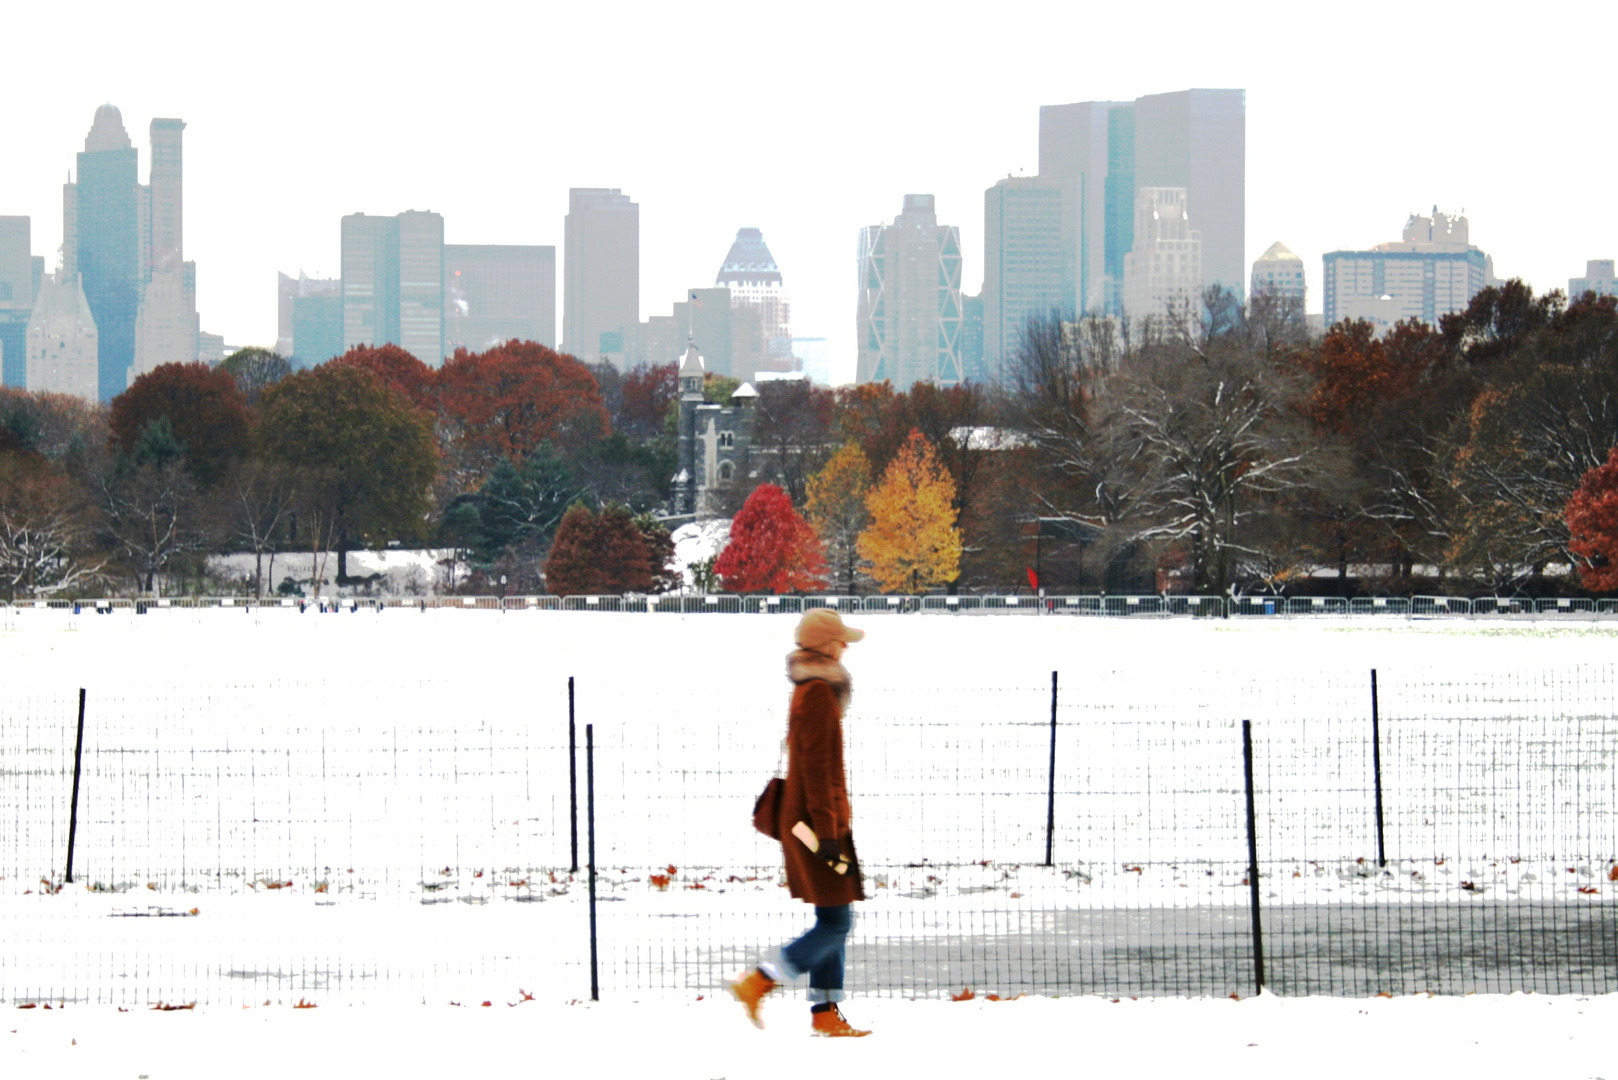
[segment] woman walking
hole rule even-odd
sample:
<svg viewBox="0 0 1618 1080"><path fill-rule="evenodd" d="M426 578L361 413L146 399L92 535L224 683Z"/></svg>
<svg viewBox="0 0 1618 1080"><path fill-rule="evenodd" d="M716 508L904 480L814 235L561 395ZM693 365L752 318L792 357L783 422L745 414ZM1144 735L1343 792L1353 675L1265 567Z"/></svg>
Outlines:
<svg viewBox="0 0 1618 1080"><path fill-rule="evenodd" d="M837 1006L845 997L843 986L846 939L852 924L852 902L865 898L851 831L851 813L843 761L842 720L851 697L851 678L840 660L848 644L862 639L865 632L845 625L834 610L816 609L806 613L796 627L796 648L787 658L787 676L794 685L789 714L787 745L788 767L776 835L781 839L790 894L815 907L816 924L729 986L755 1026L763 1027L760 1011L763 999L786 979L808 974L812 1034L835 1037L860 1037L871 1032L851 1027Z"/></svg>

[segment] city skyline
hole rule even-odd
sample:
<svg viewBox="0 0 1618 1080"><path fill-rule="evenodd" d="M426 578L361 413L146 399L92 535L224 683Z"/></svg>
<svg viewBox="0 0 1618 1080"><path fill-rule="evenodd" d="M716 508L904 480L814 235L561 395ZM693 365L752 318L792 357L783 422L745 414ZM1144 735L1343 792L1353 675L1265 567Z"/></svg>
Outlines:
<svg viewBox="0 0 1618 1080"><path fill-rule="evenodd" d="M265 298L274 271L337 277L340 252L332 223L361 208L430 207L452 222L460 242L561 246L569 187L620 187L642 207L640 319L648 318L708 279L739 226L761 227L792 289L794 333L826 339L836 380L853 377L855 311L851 283L858 228L889 217L906 192L934 193L939 217L962 228L963 291L975 294L983 279L982 192L1002 176L1036 174L1039 107L1073 101L1128 100L1185 87L1238 86L1247 90L1247 209L1242 269L1278 238L1304 259L1312 308L1320 311L1322 255L1333 250L1361 250L1387 238L1390 224L1432 205L1466 213L1501 277L1522 276L1539 291L1561 288L1591 260L1618 255L1618 223L1598 217L1578 232L1543 229L1543 200L1564 175L1602 175L1606 153L1564 104L1599 95L1604 88L1596 45L1615 16L1598 11L1592 32L1561 40L1554 28L1528 24L1508 38L1490 21L1451 4L1413 4L1394 17L1370 15L1318 35L1294 17L1255 11L1239 30L1189 5L1160 20L1150 50L1098 50L1079 68L1064 58L1074 40L1126 38L1134 22L1123 14L1047 12L1040 40L1030 45L1014 15L962 34L957 21L918 18L919 9L837 15L794 35L792 52L817 66L855 63L864 34L913 34L912 59L869 74L860 94L786 85L760 100L735 99L727 123L772 131L772 152L755 154L743 140L704 140L697 170L688 151L693 106L727 94L724 59L785 24L703 19L695 30L672 13L642 12L614 42L629 69L650 71L674 51L688 58L679 80L653 94L648 77L597 87L583 58L558 49L555 84L591 83L591 95L552 98L497 69L479 100L511 100L511 108L475 108L413 86L392 91L357 142L337 113L285 107L317 73L330 93L358 75L337 75L342 43L371 23L359 13L339 12L322 40L225 16L212 32L278 78L256 87L200 82L195 60L164 69L150 60L161 19L93 10L96 29L74 70L96 70L93 86L62 79L43 55L23 57L18 77L54 87L15 118L0 184L0 213L32 218L33 250L53 270L60 237L60 184L96 107L110 99L135 133L153 117L186 118L186 257L207 268L198 285L204 327L235 344L273 344L276 314ZM876 128L864 118L865 101L897 92L935 55L971 55L982 76L956 105ZM1503 92L1486 110L1455 107L1448 72L1460 61L1486 79L1519 78L1521 55L1559 54L1555 80L1543 68L1535 90ZM427 33L375 26L378 45L411 60L472 54L479 35L469 24ZM499 8L512 31L556 39L603 32L601 19L578 13L547 17ZM1307 79L1317 66L1357 70L1376 56L1401 57L1377 77L1393 107L1368 112L1358 82ZM38 8L21 12L16 32L41 41L68 33L64 19ZM418 135L443 124L455 133L446 145ZM443 149L503 146L488 157ZM444 59L441 75L469 69L465 61Z"/></svg>

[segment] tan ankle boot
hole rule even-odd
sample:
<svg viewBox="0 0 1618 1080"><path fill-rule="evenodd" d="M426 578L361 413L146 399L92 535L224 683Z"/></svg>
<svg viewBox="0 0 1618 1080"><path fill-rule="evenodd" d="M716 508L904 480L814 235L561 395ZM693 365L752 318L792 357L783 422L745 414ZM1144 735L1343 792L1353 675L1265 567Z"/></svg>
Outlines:
<svg viewBox="0 0 1618 1080"><path fill-rule="evenodd" d="M853 1028L842 1015L838 1006L834 1004L829 1010L812 1013L813 1035L829 1037L861 1037L870 1035L872 1031Z"/></svg>
<svg viewBox="0 0 1618 1080"><path fill-rule="evenodd" d="M760 970L756 968L729 985L730 993L743 1005L749 1019L754 1026L762 1029L764 1025L760 1013L762 1000L779 985Z"/></svg>

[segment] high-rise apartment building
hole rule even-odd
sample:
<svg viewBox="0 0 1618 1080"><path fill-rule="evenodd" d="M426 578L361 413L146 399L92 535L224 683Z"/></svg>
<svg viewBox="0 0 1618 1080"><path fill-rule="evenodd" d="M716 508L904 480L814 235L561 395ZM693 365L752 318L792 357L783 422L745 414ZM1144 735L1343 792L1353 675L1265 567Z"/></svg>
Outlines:
<svg viewBox="0 0 1618 1080"><path fill-rule="evenodd" d="M476 352L513 339L531 341L555 348L556 253L554 246L502 245L444 245L444 286L445 354L450 355L461 347Z"/></svg>
<svg viewBox="0 0 1618 1080"><path fill-rule="evenodd" d="M379 217L358 213L343 217L341 223L341 286L343 313L343 350L359 345L400 344L399 265L399 221L397 217ZM436 357L417 357L430 365Z"/></svg>
<svg viewBox="0 0 1618 1080"><path fill-rule="evenodd" d="M1303 260L1277 240L1252 265L1250 295L1266 294L1295 301L1297 310L1302 313L1306 300L1306 282Z"/></svg>
<svg viewBox="0 0 1618 1080"><path fill-rule="evenodd" d="M1435 327L1443 315L1464 309L1475 295L1495 280L1491 258L1469 242L1469 222L1464 216L1440 212L1435 205L1431 215L1410 215L1400 240L1381 244L1365 251L1338 251L1325 254L1322 288L1325 326L1330 326L1345 318L1365 318L1383 332L1399 320L1420 320Z"/></svg>
<svg viewBox="0 0 1618 1080"><path fill-rule="evenodd" d="M1030 317L1070 317L1074 309L1068 284L1071 265L1062 242L1064 187L1052 179L1040 177L1007 177L985 191L985 263L982 302L982 377L987 381L999 381L1017 356L1023 331Z"/></svg>
<svg viewBox="0 0 1618 1080"><path fill-rule="evenodd" d="M733 307L757 310L765 342L766 363L772 370L787 371L792 370L790 303L784 292L782 275L758 228L745 227L740 229L716 276L716 286L728 289Z"/></svg>
<svg viewBox="0 0 1618 1080"><path fill-rule="evenodd" d="M574 188L569 192L569 211L565 218L563 350L588 363L608 359L622 367L626 364L627 348L639 325L639 230L638 205L618 189Z"/></svg>
<svg viewBox="0 0 1618 1080"><path fill-rule="evenodd" d="M27 327L26 386L29 391L70 394L93 401L97 399L102 387L98 333L91 307L79 276L68 277L61 271L44 279Z"/></svg>
<svg viewBox="0 0 1618 1080"><path fill-rule="evenodd" d="M958 227L939 225L932 194L906 194L902 212L892 223L861 229L858 254L859 292L857 315L857 382L890 381L900 392L921 381L954 386L963 381L960 347L962 311L960 238Z"/></svg>
<svg viewBox="0 0 1618 1080"><path fill-rule="evenodd" d="M1245 91L1232 89L1196 89L1141 97L1132 102L1100 101L1041 107L1038 175L1062 185L1064 216L1061 234L1066 278L1065 307L1075 313L1123 314L1124 257L1133 249L1137 192L1144 187L1184 188L1190 226L1203 235L1203 287L1219 284L1239 295L1244 293L1245 167Z"/></svg>
<svg viewBox="0 0 1618 1080"><path fill-rule="evenodd" d="M1615 261L1610 259L1604 260L1588 260L1585 276L1569 279L1568 296L1569 300L1577 300L1590 291L1599 296L1618 296L1618 277L1615 277Z"/></svg>
<svg viewBox="0 0 1618 1080"><path fill-rule="evenodd" d="M26 387L26 354L27 326L34 303L33 260L31 253L31 218L24 216L0 216L0 386Z"/></svg>
<svg viewBox="0 0 1618 1080"><path fill-rule="evenodd" d="M1186 189L1175 187L1145 187L1137 189L1133 247L1125 259L1123 308L1131 320L1151 319L1157 322L1181 320L1201 322L1200 302L1204 279L1200 231L1191 227Z"/></svg>

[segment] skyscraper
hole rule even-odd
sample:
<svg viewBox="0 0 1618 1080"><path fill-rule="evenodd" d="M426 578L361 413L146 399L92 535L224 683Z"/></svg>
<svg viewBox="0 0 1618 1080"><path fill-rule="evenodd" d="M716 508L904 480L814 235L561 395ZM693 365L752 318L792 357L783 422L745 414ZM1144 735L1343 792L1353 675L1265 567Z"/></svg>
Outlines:
<svg viewBox="0 0 1618 1080"><path fill-rule="evenodd" d="M82 287L98 332L98 396L105 401L125 389L134 355L135 325L144 277L139 224L138 153L132 145L118 109L108 103L98 108L83 151L77 156L77 180L64 185L64 282L82 278Z"/></svg>
<svg viewBox="0 0 1618 1080"><path fill-rule="evenodd" d="M1618 296L1618 278L1615 278L1615 261L1610 259L1604 260L1587 260L1586 274L1581 278L1569 278L1568 296L1569 300L1577 300L1588 292L1593 292L1600 296Z"/></svg>
<svg viewBox="0 0 1618 1080"><path fill-rule="evenodd" d="M555 329L556 252L554 246L500 245L444 245L445 318L445 352L452 355L457 348L480 351L512 339L529 340L554 348L556 344Z"/></svg>
<svg viewBox="0 0 1618 1080"><path fill-rule="evenodd" d="M1297 311L1302 312L1306 301L1306 285L1303 261L1278 240L1268 248L1252 265L1251 294L1255 296L1264 293L1296 301Z"/></svg>
<svg viewBox="0 0 1618 1080"><path fill-rule="evenodd" d="M438 367L444 355L444 222L441 215L431 212L407 211L398 215L399 345L430 366Z"/></svg>
<svg viewBox="0 0 1618 1080"><path fill-rule="evenodd" d="M1244 254L1245 220L1245 91L1230 89L1196 89L1141 97L1135 103L1134 183L1137 193L1141 188L1184 187L1189 227L1202 235L1202 287L1221 286L1239 297L1245 295L1247 263Z"/></svg>
<svg viewBox="0 0 1618 1080"><path fill-rule="evenodd" d="M375 217L359 213L343 217L341 223L341 268L343 319L343 350L359 345L400 344L399 303L399 222L397 217ZM436 357L417 357L425 363L433 363Z"/></svg>
<svg viewBox="0 0 1618 1080"><path fill-rule="evenodd" d="M296 279L281 272L277 272L277 339L275 351L286 358L300 358L310 364L318 364L342 352L342 324L341 279L312 278L301 271ZM318 309L325 318L334 310L335 335L331 335L309 328L306 332L316 334L300 345L298 340L299 300L321 300L325 305L306 305L305 318Z"/></svg>
<svg viewBox="0 0 1618 1080"><path fill-rule="evenodd" d="M26 386L26 354L27 326L34 302L31 244L31 218L24 216L0 216L0 384L19 388Z"/></svg>
<svg viewBox="0 0 1618 1080"><path fill-rule="evenodd" d="M792 368L790 305L784 292L782 275L758 228L745 227L740 229L716 276L716 286L729 289L732 305L738 308L747 307L757 311L762 328L767 359L776 370L786 371Z"/></svg>
<svg viewBox="0 0 1618 1080"><path fill-rule="evenodd" d="M1244 292L1245 166L1245 91L1195 89L1143 97L1133 102L1097 101L1040 108L1039 173L1061 185L1065 194L1062 240L1070 306L1075 313L1121 314L1125 256L1133 249L1136 194L1141 187L1184 188L1190 225L1203 235L1203 286L1220 284L1240 295Z"/></svg>
<svg viewBox="0 0 1618 1080"><path fill-rule="evenodd" d="M1133 247L1125 259L1124 309L1130 319L1177 320L1200 320L1200 299L1204 276L1200 233L1189 222L1187 190L1176 186L1137 189Z"/></svg>
<svg viewBox="0 0 1618 1080"><path fill-rule="evenodd" d="M1063 205L1066 191L1060 183L1044 177L1007 177L985 191L985 264L982 300L982 374L987 381L999 381L1019 350L1023 328L1031 316L1071 316L1074 310L1068 284L1071 261L1063 243Z"/></svg>
<svg viewBox="0 0 1618 1080"><path fill-rule="evenodd" d="M1345 318L1364 318L1383 332L1399 320L1419 320L1436 327L1441 316L1464 309L1475 295L1494 281L1492 259L1469 242L1469 223L1465 216L1440 212L1435 205L1431 215L1411 214L1399 240L1380 244L1367 251L1340 251L1324 254L1323 290L1324 325L1330 326Z"/></svg>
<svg viewBox="0 0 1618 1080"><path fill-rule="evenodd" d="M623 367L626 359L626 342L637 330L639 319L639 246L638 205L618 189L572 188L569 194L569 211L565 220L563 350L588 363L608 359Z"/></svg>
<svg viewBox="0 0 1618 1080"><path fill-rule="evenodd" d="M137 191L143 271L141 302L137 312L134 354L125 384L161 364L190 362L197 359L199 330L195 299L195 266L183 258L183 120L156 117L150 124L151 159L148 183Z"/></svg>
<svg viewBox="0 0 1618 1080"><path fill-rule="evenodd" d="M939 225L932 194L906 194L902 212L890 225L876 225L861 230L858 251L859 293L857 313L857 382L890 381L900 392L921 381L954 386L962 381L959 339L962 319L960 238L957 227Z"/></svg>
<svg viewBox="0 0 1618 1080"><path fill-rule="evenodd" d="M59 273L45 278L30 318L27 331L26 385L29 391L71 394L93 401L97 399L101 386L97 327L80 278Z"/></svg>

